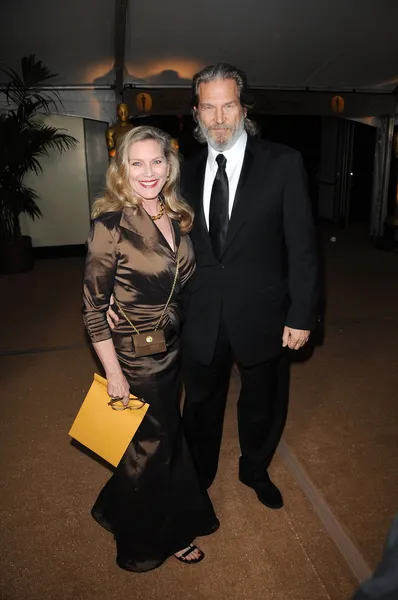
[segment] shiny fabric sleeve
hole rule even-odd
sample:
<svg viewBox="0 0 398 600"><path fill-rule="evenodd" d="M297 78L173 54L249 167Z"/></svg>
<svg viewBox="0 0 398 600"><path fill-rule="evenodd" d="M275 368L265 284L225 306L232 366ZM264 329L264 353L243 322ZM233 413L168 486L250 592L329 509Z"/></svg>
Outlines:
<svg viewBox="0 0 398 600"><path fill-rule="evenodd" d="M83 318L89 337L93 343L111 338L111 332L106 319L106 313L109 306L109 300L113 290L118 256L117 245L110 229L102 221L98 220L93 222L88 240L88 249L85 267L83 289Z"/></svg>

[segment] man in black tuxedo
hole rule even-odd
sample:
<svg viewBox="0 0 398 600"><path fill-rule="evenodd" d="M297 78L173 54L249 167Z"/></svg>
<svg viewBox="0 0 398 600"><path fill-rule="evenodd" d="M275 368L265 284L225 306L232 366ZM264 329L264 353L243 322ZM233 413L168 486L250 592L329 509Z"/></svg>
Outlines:
<svg viewBox="0 0 398 600"><path fill-rule="evenodd" d="M193 112L198 125L196 135L208 145L200 154L185 162L182 172L182 193L196 213L191 237L196 253L197 269L183 292L184 322L182 336L183 377L186 394L183 417L186 436L204 484L209 488L217 472L226 400L232 365L235 361L241 376L242 385L237 407L240 448L239 478L242 483L253 488L261 502L271 508L282 508L284 499L267 472L283 431L287 415L289 382L288 348L298 350L306 343L317 320L317 269L315 236L302 159L299 153L285 146L257 139L255 126L247 117L248 100L245 73L230 65L220 64L202 69L193 79Z"/></svg>

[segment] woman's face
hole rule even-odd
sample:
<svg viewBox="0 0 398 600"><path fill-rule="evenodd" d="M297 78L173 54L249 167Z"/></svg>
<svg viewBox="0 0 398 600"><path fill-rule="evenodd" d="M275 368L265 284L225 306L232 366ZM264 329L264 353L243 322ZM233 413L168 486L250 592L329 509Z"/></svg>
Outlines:
<svg viewBox="0 0 398 600"><path fill-rule="evenodd" d="M154 140L144 140L132 144L129 149L128 153L129 171L129 182L135 194L143 200L149 200L156 199L161 191L167 179L169 167L162 149L160 143Z"/></svg>

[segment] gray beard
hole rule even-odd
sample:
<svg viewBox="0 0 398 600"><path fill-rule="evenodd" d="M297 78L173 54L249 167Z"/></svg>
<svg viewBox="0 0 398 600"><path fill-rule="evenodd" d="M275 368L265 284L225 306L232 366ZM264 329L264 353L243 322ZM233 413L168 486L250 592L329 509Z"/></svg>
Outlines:
<svg viewBox="0 0 398 600"><path fill-rule="evenodd" d="M211 147L218 152L223 152L228 150L232 148L235 144L245 129L244 124L244 116L235 127L230 138L224 141L217 142L211 135L209 129L205 127L203 123L199 119L198 121L201 131L206 140L210 147Z"/></svg>

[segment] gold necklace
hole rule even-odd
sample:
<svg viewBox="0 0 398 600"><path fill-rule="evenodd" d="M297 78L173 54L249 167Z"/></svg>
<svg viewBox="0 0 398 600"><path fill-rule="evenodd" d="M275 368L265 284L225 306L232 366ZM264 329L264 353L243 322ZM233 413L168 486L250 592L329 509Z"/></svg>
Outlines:
<svg viewBox="0 0 398 600"><path fill-rule="evenodd" d="M159 212L155 215L149 215L151 219L152 220L154 221L159 219L163 216L164 212L164 205L159 199L160 208Z"/></svg>

